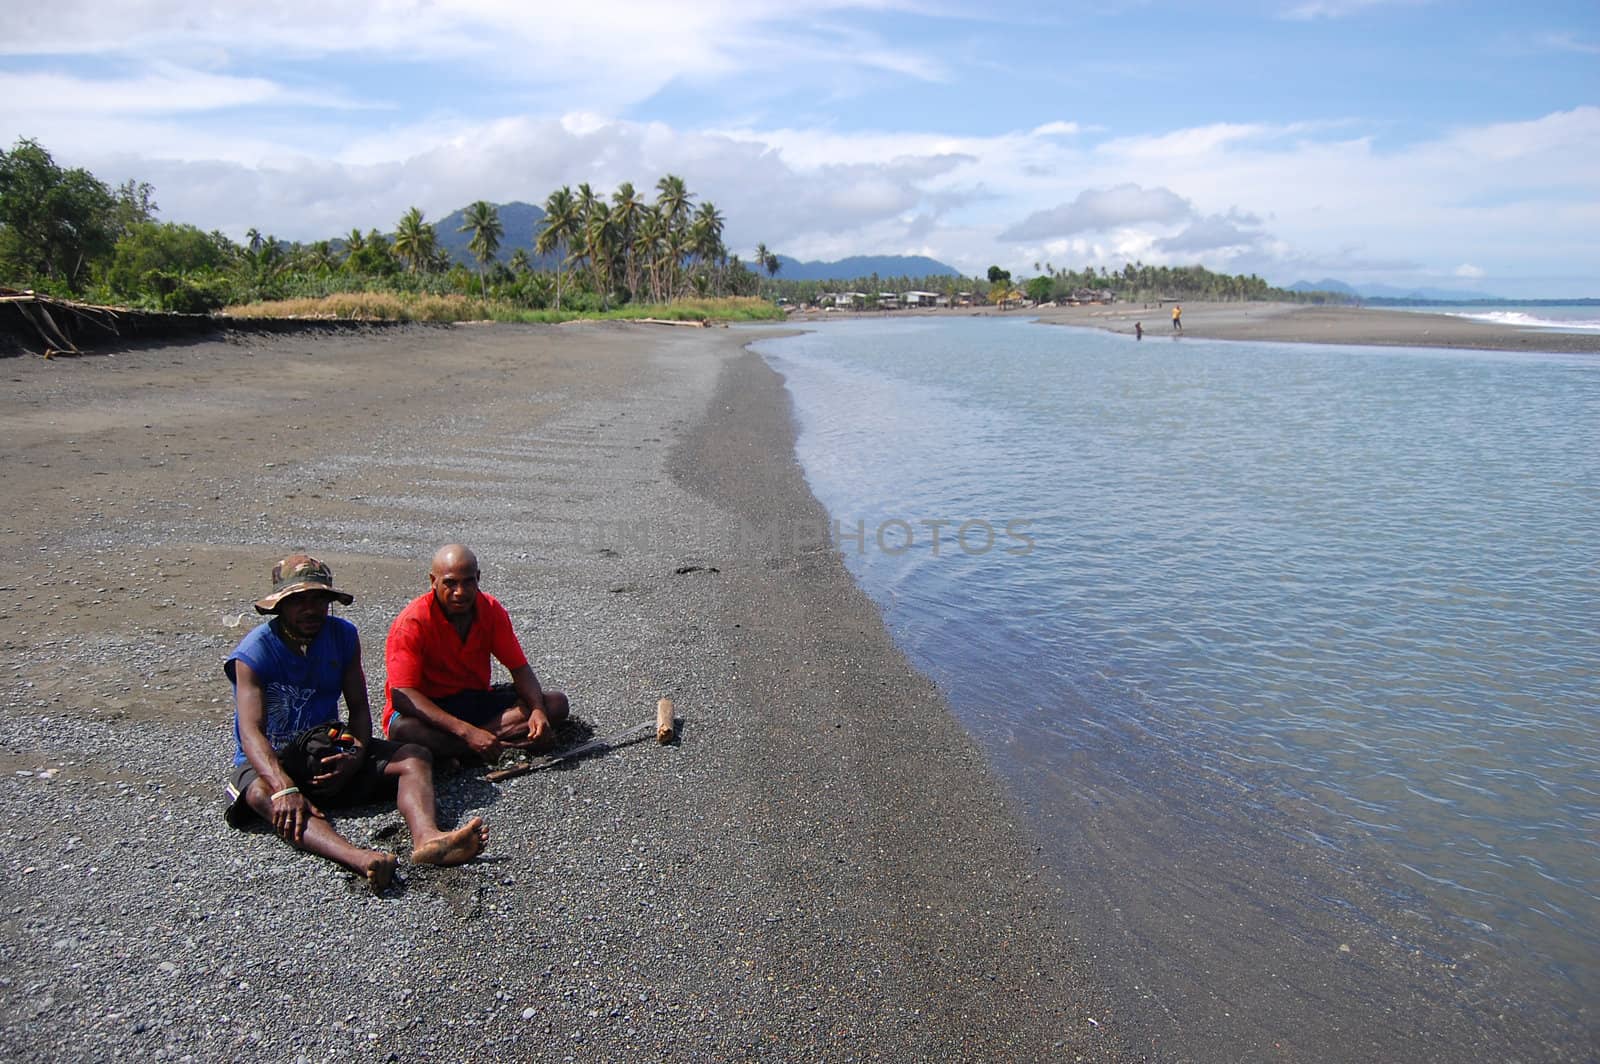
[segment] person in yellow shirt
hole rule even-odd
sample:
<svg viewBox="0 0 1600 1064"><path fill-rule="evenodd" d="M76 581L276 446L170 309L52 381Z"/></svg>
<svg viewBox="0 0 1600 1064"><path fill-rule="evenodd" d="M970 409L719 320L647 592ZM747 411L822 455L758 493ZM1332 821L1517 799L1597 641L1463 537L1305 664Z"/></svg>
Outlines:
<svg viewBox="0 0 1600 1064"><path fill-rule="evenodd" d="M1172 310L1172 326L1175 331L1182 332L1181 318L1182 310L1181 305L1175 305Z"/></svg>

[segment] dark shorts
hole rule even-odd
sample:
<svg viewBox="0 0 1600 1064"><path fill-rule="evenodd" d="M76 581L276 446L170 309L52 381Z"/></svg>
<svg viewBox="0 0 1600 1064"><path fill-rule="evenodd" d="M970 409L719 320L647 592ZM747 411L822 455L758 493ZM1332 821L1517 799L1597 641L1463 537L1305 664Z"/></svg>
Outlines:
<svg viewBox="0 0 1600 1064"><path fill-rule="evenodd" d="M459 719L481 729L497 723L506 710L518 704L519 700L514 686L508 683L501 683L485 691L465 691L435 700L439 707Z"/></svg>
<svg viewBox="0 0 1600 1064"><path fill-rule="evenodd" d="M398 779L386 774L386 768L402 745L385 739L374 738L367 743L367 757L359 769L338 792L307 795L319 809L348 807L392 800L397 792ZM260 777L253 767L247 762L233 769L225 785L228 804L225 810L225 820L236 829L248 826L253 822L264 823L244 798L250 784Z"/></svg>

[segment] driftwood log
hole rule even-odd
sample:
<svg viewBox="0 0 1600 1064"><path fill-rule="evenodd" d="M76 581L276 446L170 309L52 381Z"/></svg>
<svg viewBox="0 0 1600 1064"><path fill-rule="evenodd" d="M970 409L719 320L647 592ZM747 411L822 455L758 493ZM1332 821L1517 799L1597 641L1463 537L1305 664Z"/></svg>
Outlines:
<svg viewBox="0 0 1600 1064"><path fill-rule="evenodd" d="M663 698L658 701L657 711L656 734L658 744L667 744L675 737L674 707L670 698Z"/></svg>

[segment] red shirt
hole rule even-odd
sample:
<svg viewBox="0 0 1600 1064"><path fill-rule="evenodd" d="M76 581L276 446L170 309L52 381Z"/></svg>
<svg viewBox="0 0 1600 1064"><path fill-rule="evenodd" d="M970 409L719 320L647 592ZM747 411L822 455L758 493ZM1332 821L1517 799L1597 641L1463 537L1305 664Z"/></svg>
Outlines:
<svg viewBox="0 0 1600 1064"><path fill-rule="evenodd" d="M414 689L434 700L468 690L489 690L491 677L490 654L510 671L528 665L506 609L489 594L480 592L476 601L474 621L464 642L430 590L407 605L390 627L385 648L386 678L386 703L382 724L386 735L395 712L393 690L397 687Z"/></svg>

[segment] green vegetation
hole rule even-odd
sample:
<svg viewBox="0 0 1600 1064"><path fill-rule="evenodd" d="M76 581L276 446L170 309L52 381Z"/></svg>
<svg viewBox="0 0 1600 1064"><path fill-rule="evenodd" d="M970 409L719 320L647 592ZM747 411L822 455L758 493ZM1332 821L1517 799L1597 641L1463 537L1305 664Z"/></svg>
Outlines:
<svg viewBox="0 0 1600 1064"><path fill-rule="evenodd" d="M242 243L183 224L157 221L151 186L130 181L113 190L85 169L61 169L39 143L25 139L0 154L0 284L99 304L198 313L223 310L233 315L328 317L444 321L475 320L562 321L580 317L747 320L783 317L775 305L756 299L760 279L722 244L724 217L711 202L698 203L679 176L667 175L658 180L653 204L624 182L608 200L586 184L550 193L538 231L524 235L536 245L537 263L520 247L505 264L497 258L505 233L496 206L480 199L465 209L463 226L477 270L455 263L419 207L403 213L391 236L374 229L305 244L284 242L252 228Z"/></svg>
<svg viewBox="0 0 1600 1064"><path fill-rule="evenodd" d="M1200 266L1175 267L1126 264L1120 272L1088 267L1078 272L1034 264L1037 275L1013 284L1011 272L992 265L984 276L967 277L938 274L915 278L871 276L825 280L790 281L779 279L763 288L773 296L801 304L816 304L824 293L852 292L905 294L910 291L932 292L946 296L954 305L965 297L975 304L998 303L1026 297L1037 303L1112 299L1125 302L1196 301L1266 301L1316 303L1352 303L1349 295L1326 292L1297 292L1271 286L1258 277L1214 273Z"/></svg>

